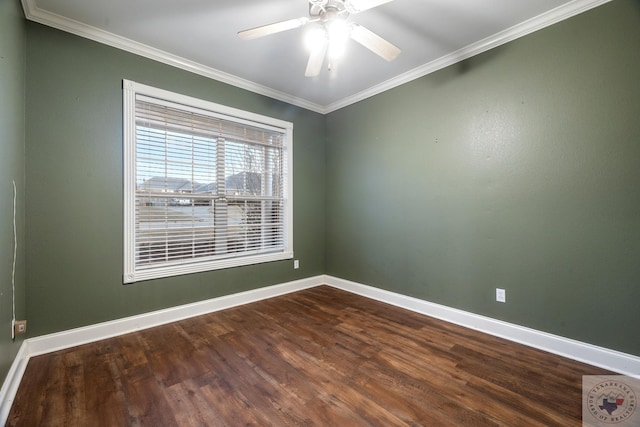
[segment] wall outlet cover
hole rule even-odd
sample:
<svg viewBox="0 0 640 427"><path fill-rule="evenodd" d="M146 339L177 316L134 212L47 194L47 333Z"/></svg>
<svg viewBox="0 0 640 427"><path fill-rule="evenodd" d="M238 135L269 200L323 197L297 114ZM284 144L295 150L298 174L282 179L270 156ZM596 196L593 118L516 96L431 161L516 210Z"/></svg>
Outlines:
<svg viewBox="0 0 640 427"><path fill-rule="evenodd" d="M26 320L22 320L18 321L17 319L14 324L14 331L15 335L21 334L25 334L27 329L27 322Z"/></svg>

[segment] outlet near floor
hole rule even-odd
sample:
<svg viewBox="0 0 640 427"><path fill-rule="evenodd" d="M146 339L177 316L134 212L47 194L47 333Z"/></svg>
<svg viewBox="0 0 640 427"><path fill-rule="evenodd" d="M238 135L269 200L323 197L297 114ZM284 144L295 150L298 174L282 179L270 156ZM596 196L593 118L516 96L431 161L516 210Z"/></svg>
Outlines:
<svg viewBox="0 0 640 427"><path fill-rule="evenodd" d="M499 302L505 303L506 301L506 290L504 289L496 288L496 301Z"/></svg>
<svg viewBox="0 0 640 427"><path fill-rule="evenodd" d="M25 320L16 320L14 323L14 334L16 335L21 334L25 334L27 329L27 321Z"/></svg>

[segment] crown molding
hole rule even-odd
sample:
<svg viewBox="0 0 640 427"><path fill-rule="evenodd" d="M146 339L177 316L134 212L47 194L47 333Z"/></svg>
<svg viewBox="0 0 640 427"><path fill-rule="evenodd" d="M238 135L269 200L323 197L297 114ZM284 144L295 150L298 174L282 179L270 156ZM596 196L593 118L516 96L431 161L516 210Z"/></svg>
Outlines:
<svg viewBox="0 0 640 427"><path fill-rule="evenodd" d="M552 25L611 1L612 0L574 0L563 5L476 42L421 66L353 95L324 107L324 114L332 112L399 86L417 79L499 46L505 44Z"/></svg>
<svg viewBox="0 0 640 427"><path fill-rule="evenodd" d="M25 16L28 20L42 24L85 38L181 69L243 89L278 100L309 110L323 114L325 109L320 105L236 76L201 64L164 51L94 27L39 8L34 0L21 0Z"/></svg>
<svg viewBox="0 0 640 427"><path fill-rule="evenodd" d="M221 71L181 57L56 14L40 9L36 4L36 0L21 0L26 18L30 20L147 58L240 88L322 114L327 114L394 88L524 36L609 2L612 0L574 0L540 15L509 28L388 80L328 105L321 105Z"/></svg>

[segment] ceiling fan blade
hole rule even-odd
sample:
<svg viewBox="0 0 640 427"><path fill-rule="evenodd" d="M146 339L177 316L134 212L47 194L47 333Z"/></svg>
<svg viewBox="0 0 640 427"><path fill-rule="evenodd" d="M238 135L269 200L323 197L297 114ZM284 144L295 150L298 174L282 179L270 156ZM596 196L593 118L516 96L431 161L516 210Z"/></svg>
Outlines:
<svg viewBox="0 0 640 427"><path fill-rule="evenodd" d="M301 27L309 22L309 18L302 17L300 18L292 19L245 30L238 32L238 37L244 40L249 40L284 31Z"/></svg>
<svg viewBox="0 0 640 427"><path fill-rule="evenodd" d="M305 77L314 77L319 75L323 64L328 45L328 41L326 40L321 44L320 44L311 52L305 73Z"/></svg>
<svg viewBox="0 0 640 427"><path fill-rule="evenodd" d="M371 9L386 3L393 1L394 0L349 0L344 4L349 10L350 13L356 13Z"/></svg>
<svg viewBox="0 0 640 427"><path fill-rule="evenodd" d="M387 61L392 61L402 52L399 48L381 37L362 26L355 23L352 26L350 34L351 38Z"/></svg>

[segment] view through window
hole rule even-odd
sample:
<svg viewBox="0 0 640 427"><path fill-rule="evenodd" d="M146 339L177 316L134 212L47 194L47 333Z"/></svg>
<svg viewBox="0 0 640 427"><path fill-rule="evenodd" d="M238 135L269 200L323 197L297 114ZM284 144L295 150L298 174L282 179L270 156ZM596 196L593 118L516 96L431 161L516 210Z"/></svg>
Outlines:
<svg viewBox="0 0 640 427"><path fill-rule="evenodd" d="M291 258L291 150L292 124L125 81L125 283L152 278Z"/></svg>

